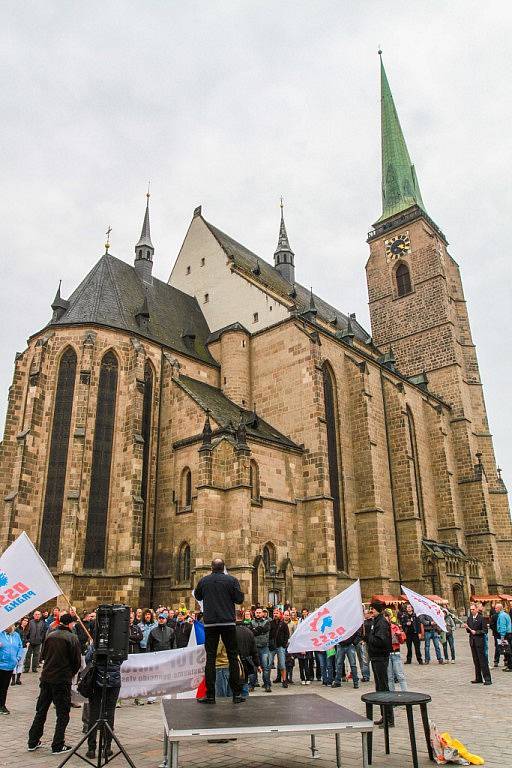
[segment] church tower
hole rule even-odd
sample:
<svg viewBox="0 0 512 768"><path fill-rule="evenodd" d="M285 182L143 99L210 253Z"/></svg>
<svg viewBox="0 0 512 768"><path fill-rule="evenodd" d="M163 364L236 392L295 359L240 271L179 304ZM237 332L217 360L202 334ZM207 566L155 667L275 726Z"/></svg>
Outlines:
<svg viewBox="0 0 512 768"><path fill-rule="evenodd" d="M283 200L281 197L281 217L278 244L274 256L274 263L277 270L285 279L293 285L295 281L294 252L291 250L284 220L283 205Z"/></svg>
<svg viewBox="0 0 512 768"><path fill-rule="evenodd" d="M137 273L141 280L146 283L151 283L152 279L152 272L154 249L151 239L150 232L149 205L150 194L149 189L146 195L147 199L146 208L140 237L135 247L135 257L134 266Z"/></svg>
<svg viewBox="0 0 512 768"><path fill-rule="evenodd" d="M464 530L439 530L440 540L461 545L466 552L484 563L490 592L512 583L512 530L506 489L496 466L492 437L489 429L475 346L472 340L468 314L458 265L448 252L448 241L439 227L429 216L422 198L414 166L411 161L381 57L380 63L381 89L382 213L368 237L370 255L366 268L373 341L385 351L392 349L398 370L415 382L426 375L429 389L451 406L451 426L455 465L451 469L458 478L460 504L464 512Z"/></svg>

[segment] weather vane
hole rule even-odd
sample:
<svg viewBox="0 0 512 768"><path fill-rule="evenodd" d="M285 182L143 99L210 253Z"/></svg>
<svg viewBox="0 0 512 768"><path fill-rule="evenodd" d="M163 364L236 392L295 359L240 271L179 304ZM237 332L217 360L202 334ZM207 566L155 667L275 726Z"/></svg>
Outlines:
<svg viewBox="0 0 512 768"><path fill-rule="evenodd" d="M148 181L148 187L147 191L146 196L148 199L149 201L150 193L150 181Z"/></svg>

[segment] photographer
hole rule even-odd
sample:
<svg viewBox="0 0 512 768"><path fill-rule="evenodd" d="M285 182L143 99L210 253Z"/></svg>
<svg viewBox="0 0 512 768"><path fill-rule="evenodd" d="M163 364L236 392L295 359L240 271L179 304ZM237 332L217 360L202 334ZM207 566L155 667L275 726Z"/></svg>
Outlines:
<svg viewBox="0 0 512 768"><path fill-rule="evenodd" d="M92 644L86 654L86 664L95 658L95 670L93 692L89 697L89 725L94 723L99 719L102 696L102 688L105 682L106 686L105 707L104 716L113 730L114 726L115 709L121 686L121 677L120 668L122 662L111 660L96 657L94 647ZM96 757L97 729L88 736L88 750L85 757L92 759ZM111 746L111 734L105 730L104 754L108 759L113 753Z"/></svg>

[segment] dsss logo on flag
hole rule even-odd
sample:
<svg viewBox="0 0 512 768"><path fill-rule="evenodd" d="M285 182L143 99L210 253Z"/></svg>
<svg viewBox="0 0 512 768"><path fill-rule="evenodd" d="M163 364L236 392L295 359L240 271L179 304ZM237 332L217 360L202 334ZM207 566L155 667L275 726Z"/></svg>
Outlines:
<svg viewBox="0 0 512 768"><path fill-rule="evenodd" d="M20 581L17 582L8 588L9 580L5 573L0 573L0 607L8 613L26 601L36 596L37 593Z"/></svg>

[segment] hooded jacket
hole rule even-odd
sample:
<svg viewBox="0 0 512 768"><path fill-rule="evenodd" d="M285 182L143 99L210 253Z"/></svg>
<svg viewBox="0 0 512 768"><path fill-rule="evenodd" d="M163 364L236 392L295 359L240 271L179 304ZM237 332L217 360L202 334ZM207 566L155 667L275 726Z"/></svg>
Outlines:
<svg viewBox="0 0 512 768"><path fill-rule="evenodd" d="M0 633L0 670L10 672L15 669L23 654L23 645L19 633L15 631L8 633L5 630Z"/></svg>
<svg viewBox="0 0 512 768"><path fill-rule="evenodd" d="M152 652L155 651L169 650L175 647L174 629L166 624L161 625L157 625L149 634L147 646L147 650Z"/></svg>
<svg viewBox="0 0 512 768"><path fill-rule="evenodd" d="M33 617L29 622L26 632L27 641L32 645L41 645L45 638L48 628L48 626L43 618L36 621Z"/></svg>
<svg viewBox="0 0 512 768"><path fill-rule="evenodd" d="M389 624L384 615L381 613L374 617L369 628L367 639L368 652L370 659L378 659L388 657L392 650L391 633L391 629Z"/></svg>
<svg viewBox="0 0 512 768"><path fill-rule="evenodd" d="M254 618L251 623L250 627L255 637L256 647L259 649L267 648L269 644L269 634L271 621L270 618L263 618Z"/></svg>

